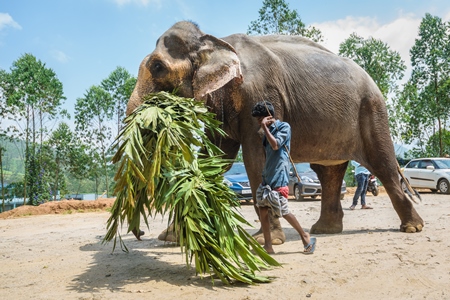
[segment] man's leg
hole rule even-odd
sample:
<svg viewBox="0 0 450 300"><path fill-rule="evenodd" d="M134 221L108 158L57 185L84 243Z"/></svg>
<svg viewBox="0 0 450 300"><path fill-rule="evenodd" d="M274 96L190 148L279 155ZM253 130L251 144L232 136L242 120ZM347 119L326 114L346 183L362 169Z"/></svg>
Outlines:
<svg viewBox="0 0 450 300"><path fill-rule="evenodd" d="M362 189L361 196L361 205L364 206L366 205L365 198L367 192L368 180L368 175L366 174L361 174Z"/></svg>
<svg viewBox="0 0 450 300"><path fill-rule="evenodd" d="M296 218L292 213L289 213L283 216L289 223L299 234L303 243L304 246L307 246L310 242L310 235L304 231L300 224Z"/></svg>
<svg viewBox="0 0 450 300"><path fill-rule="evenodd" d="M353 198L353 202L351 208L353 208L357 205L358 201L358 198L362 195L363 185L364 183L362 174L358 174L357 176L356 174L357 188Z"/></svg>

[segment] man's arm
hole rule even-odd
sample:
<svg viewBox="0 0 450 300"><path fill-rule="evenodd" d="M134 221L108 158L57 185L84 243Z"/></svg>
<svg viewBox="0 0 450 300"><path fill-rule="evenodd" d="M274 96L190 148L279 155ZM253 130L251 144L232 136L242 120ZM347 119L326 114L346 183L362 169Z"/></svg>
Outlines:
<svg viewBox="0 0 450 300"><path fill-rule="evenodd" d="M277 141L274 136L270 133L269 126L275 122L275 119L271 116L266 116L261 122L261 126L266 136L267 140L271 146L273 150L278 150L279 148L278 142Z"/></svg>

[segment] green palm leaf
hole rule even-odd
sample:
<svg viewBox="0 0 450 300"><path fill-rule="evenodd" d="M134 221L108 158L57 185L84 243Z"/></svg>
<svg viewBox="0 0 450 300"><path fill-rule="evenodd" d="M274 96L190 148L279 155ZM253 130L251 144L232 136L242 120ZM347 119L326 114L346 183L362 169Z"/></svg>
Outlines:
<svg viewBox="0 0 450 300"><path fill-rule="evenodd" d="M181 250L185 255L187 266L193 259L196 271L200 274L215 275L225 283L231 283L235 280L251 284L271 281L269 277L255 275L258 271L280 265L242 228L242 224L249 225L237 209L239 203L234 194L223 182L223 174L225 169L231 162L222 158L223 154L208 138L206 132L223 135L220 124L201 102L176 96L165 92L145 96L144 103L126 118L124 127L117 138L115 144L120 146L112 161L120 166L115 176L116 184L115 193L117 197L107 223L108 230L103 242L114 240L114 250L118 239L122 249L127 250L118 231L124 222L128 222L128 231L139 229L141 216L148 227L148 217L157 214L169 214L169 219L179 231L179 241Z"/></svg>

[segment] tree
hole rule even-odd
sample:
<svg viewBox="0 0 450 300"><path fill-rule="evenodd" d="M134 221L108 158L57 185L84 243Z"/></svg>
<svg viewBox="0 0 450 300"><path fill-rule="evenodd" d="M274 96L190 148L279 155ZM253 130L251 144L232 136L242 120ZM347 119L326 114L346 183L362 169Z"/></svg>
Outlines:
<svg viewBox="0 0 450 300"><path fill-rule="evenodd" d="M427 144L432 147L437 147L435 151L430 151L439 156L443 156L446 147L444 139L444 133L449 124L450 118L450 23L443 22L441 18L426 14L419 27L419 35L410 51L412 67L412 74L406 91L403 96L403 102L406 103L404 113L411 116L404 132L405 137L410 141L416 140L419 144L422 143ZM433 141L429 140L434 135ZM411 90L416 90L412 94Z"/></svg>
<svg viewBox="0 0 450 300"><path fill-rule="evenodd" d="M122 67L117 67L109 76L101 82L101 87L107 92L108 92L113 102L113 108L117 131L115 132L114 136L117 136L122 126L128 100L129 99L136 84L136 78L131 76L129 72Z"/></svg>
<svg viewBox="0 0 450 300"><path fill-rule="evenodd" d="M318 42L323 41L323 37L320 30L312 26L308 27L303 23L297 10L290 10L288 4L283 0L263 0L263 6L259 11L259 19L251 22L249 28L248 26L247 34L253 34L262 35L271 34L294 35L298 35L306 37Z"/></svg>
<svg viewBox="0 0 450 300"><path fill-rule="evenodd" d="M3 130L4 134L9 136L12 140L21 140L25 141L25 149L24 158L25 162L24 195L24 202L27 197L27 190L29 190L32 203L36 204L42 200L47 183L43 181L45 170L42 164L42 149L44 138L44 134L47 133L46 121L55 119L58 116L67 114L61 107L62 101L64 100L62 84L58 79L52 69L46 68L45 64L38 60L31 54L25 54L14 62L11 68L11 72L2 74L1 88L5 98L7 108L6 113L13 123Z"/></svg>
<svg viewBox="0 0 450 300"><path fill-rule="evenodd" d="M406 67L405 63L398 52L390 49L390 47L385 43L372 37L365 39L355 33L352 33L349 38L340 44L339 49L339 55L350 58L359 65L370 75L377 85L386 99L388 98L388 94L395 92L398 88L397 81L403 78Z"/></svg>
<svg viewBox="0 0 450 300"><path fill-rule="evenodd" d="M50 181L51 191L54 201L59 191L61 195L65 194L65 179L64 172L70 168L72 153L76 148L73 134L69 127L66 123L62 122L58 126L56 130L52 132L50 139L46 143L46 151L48 159L47 160L52 166L51 170L53 175Z"/></svg>
<svg viewBox="0 0 450 300"><path fill-rule="evenodd" d="M108 121L112 119L114 104L114 99L102 88L98 86L92 86L82 98L78 98L75 107L75 118L76 130L84 144L89 146L90 156L102 170L106 185L107 195L109 187L108 162L108 152L112 143L112 128Z"/></svg>
<svg viewBox="0 0 450 300"><path fill-rule="evenodd" d="M2 206L2 212L6 211L5 210L5 205L4 200L5 202L4 185L3 167L3 154L5 150L1 144L0 147L0 180L1 188Z"/></svg>

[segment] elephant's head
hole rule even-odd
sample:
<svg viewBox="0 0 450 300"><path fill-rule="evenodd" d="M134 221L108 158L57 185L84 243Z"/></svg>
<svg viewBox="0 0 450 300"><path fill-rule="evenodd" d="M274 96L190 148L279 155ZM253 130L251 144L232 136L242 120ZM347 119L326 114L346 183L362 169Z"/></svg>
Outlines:
<svg viewBox="0 0 450 300"><path fill-rule="evenodd" d="M127 106L127 116L140 105L143 97L151 92L166 91L171 92L177 89L179 96L194 98L201 101L208 94L220 88L235 78L241 83L242 79L239 59L233 47L225 41L203 33L195 23L184 21L177 23L164 33L157 41L155 50L143 59L140 65L137 83Z"/></svg>

